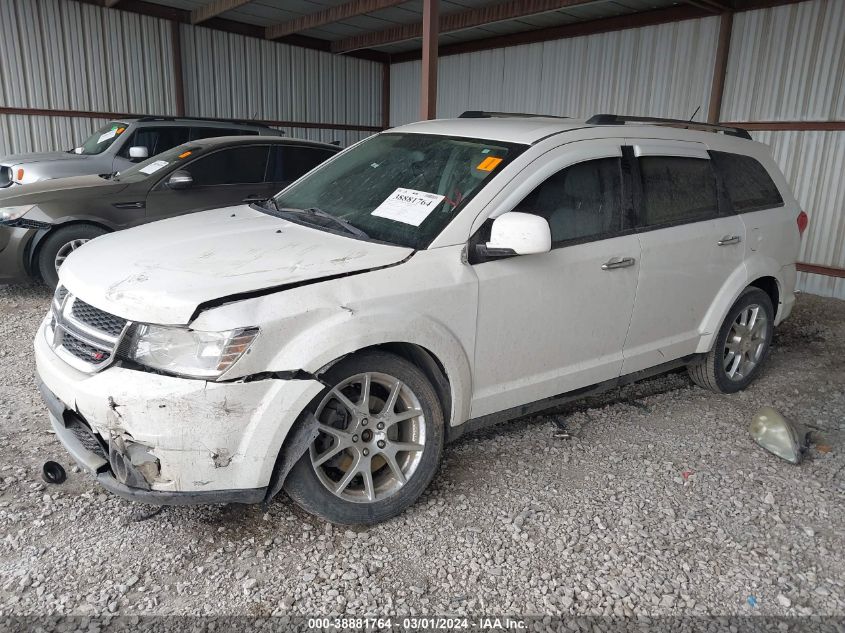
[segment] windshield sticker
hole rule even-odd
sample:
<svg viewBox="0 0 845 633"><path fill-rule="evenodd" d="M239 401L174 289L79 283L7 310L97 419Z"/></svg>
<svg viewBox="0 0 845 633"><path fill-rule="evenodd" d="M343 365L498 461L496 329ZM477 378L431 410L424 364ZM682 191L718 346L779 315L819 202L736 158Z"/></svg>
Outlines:
<svg viewBox="0 0 845 633"><path fill-rule="evenodd" d="M477 165L476 169L489 172L496 168L502 161L502 158L494 157L491 156L484 159L481 163Z"/></svg>
<svg viewBox="0 0 845 633"><path fill-rule="evenodd" d="M445 196L431 193L402 188L398 188L373 211L371 215L396 221L415 226L419 226L445 198Z"/></svg>
<svg viewBox="0 0 845 633"><path fill-rule="evenodd" d="M111 139L115 137L117 133L117 128L115 128L101 135L98 139L97 143L99 144Z"/></svg>
<svg viewBox="0 0 845 633"><path fill-rule="evenodd" d="M161 169L165 167L169 164L167 161L159 160L154 162L139 170L141 173L148 174L152 174Z"/></svg>

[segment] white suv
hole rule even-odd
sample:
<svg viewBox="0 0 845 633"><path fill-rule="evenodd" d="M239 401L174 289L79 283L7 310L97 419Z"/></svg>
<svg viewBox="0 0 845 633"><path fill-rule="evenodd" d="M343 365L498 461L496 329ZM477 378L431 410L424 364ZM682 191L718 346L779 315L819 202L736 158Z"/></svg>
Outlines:
<svg viewBox="0 0 845 633"><path fill-rule="evenodd" d="M684 365L699 385L725 393L739 391L758 376L775 326L792 311L800 235L807 222L765 145L754 143L743 129L601 115L584 122L557 118L470 113L464 118L415 123L373 136L327 161L264 204L242 205L170 219L99 238L74 252L61 269L61 284L34 343L41 388L57 436L80 464L115 494L150 503L268 502L283 488L303 508L336 523L375 523L395 515L414 502L435 475L445 442L470 429L531 413L581 395Z"/></svg>

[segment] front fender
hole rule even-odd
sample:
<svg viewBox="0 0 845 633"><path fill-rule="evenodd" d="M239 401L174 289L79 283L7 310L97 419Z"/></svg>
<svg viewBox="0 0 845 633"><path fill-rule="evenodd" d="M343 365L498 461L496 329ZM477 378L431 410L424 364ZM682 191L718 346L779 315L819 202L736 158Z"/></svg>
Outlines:
<svg viewBox="0 0 845 633"><path fill-rule="evenodd" d="M475 343L475 325L477 314L477 278L471 268L460 262L460 248L420 252L404 264L335 279L317 282L256 298L232 302L203 312L190 324L195 330L220 331L237 327L261 325L261 332L250 353L241 358L224 378L228 380L266 372L289 372L299 370L315 374L334 361L364 348L394 343L416 345L428 351L443 367L451 388L450 425L459 425L469 418L471 392L471 366Z"/></svg>
<svg viewBox="0 0 845 633"><path fill-rule="evenodd" d="M344 310L337 317L325 320L302 332L286 344L273 366L288 368L294 358L309 359L301 369L311 373L316 373L334 361L364 348L392 343L400 343L416 345L427 350L441 363L451 386L452 409L450 413L450 424L455 427L469 418L470 401L467 395L471 393L471 374L469 360L459 340L444 324L418 314L402 313L359 315L350 314Z"/></svg>

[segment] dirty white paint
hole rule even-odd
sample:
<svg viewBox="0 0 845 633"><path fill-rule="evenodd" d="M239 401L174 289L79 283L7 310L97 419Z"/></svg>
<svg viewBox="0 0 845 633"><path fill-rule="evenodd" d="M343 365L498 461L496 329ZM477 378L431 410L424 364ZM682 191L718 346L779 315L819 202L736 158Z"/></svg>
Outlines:
<svg viewBox="0 0 845 633"><path fill-rule="evenodd" d="M92 305L116 315L133 320L159 324L187 324L199 304L221 297L393 264L407 257L411 249L361 242L299 225L261 212L243 205L187 215L148 224L129 232L119 232L100 237L92 248L73 253L73 266L63 267L61 281L74 295L90 297ZM181 288L165 302L160 300L162 288ZM103 268L102 261L121 261L120 266Z"/></svg>
<svg viewBox="0 0 845 633"><path fill-rule="evenodd" d="M35 346L39 375L65 404L80 411L97 429L110 429L108 398L114 399L121 428L152 448L163 464L158 489L182 490L263 487L291 423L324 385L311 378L336 360L367 346L406 342L426 349L442 364L450 384L453 409L444 416L451 425L580 388L708 349L727 311L751 280L772 275L780 286L777 320L787 317L792 307L799 239L795 221L799 208L765 145L717 134L636 125L592 127L549 120L495 120L469 122L464 133L473 134L483 127L485 137L535 143L493 177L425 251L418 251L358 240L290 223L242 206L189 215L99 238L77 250L62 267L61 282L83 301L133 321L186 325L201 331L222 331L258 326L261 333L248 351L216 383L162 376L113 366L91 375L72 370L48 348L40 332ZM502 218L548 175L580 161L621 155L622 144L633 145L648 138L665 153L688 153L690 141L709 149L751 154L767 167L783 192L784 207L626 235L564 248L470 265L466 257L467 239L489 218ZM406 131L451 134L455 126L447 121L409 125ZM306 372L303 380L262 379L243 383L245 377L295 371ZM193 314L202 303L246 292L245 296ZM603 271L602 264L615 258L633 258L633 266ZM742 238L727 249L717 244L726 234ZM287 289L247 294L286 284L297 284Z"/></svg>

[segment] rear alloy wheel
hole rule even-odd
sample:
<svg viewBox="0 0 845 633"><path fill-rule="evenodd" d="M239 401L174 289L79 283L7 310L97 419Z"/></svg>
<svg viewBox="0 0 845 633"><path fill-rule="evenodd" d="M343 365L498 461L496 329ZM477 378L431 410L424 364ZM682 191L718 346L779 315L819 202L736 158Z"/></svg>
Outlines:
<svg viewBox="0 0 845 633"><path fill-rule="evenodd" d="M773 333L774 311L771 300L765 292L755 287L749 287L740 296L730 310L721 327L712 350L699 362L689 366L688 371L694 382L703 388L722 393L732 393L742 390L756 378L767 355Z"/></svg>
<svg viewBox="0 0 845 633"><path fill-rule="evenodd" d="M54 289L58 283L58 271L70 254L92 239L108 233L103 229L92 225L76 224L59 228L50 233L41 245L38 252L38 269L44 283Z"/></svg>
<svg viewBox="0 0 845 633"><path fill-rule="evenodd" d="M438 397L428 379L414 364L391 354L373 352L343 361L329 370L323 380L331 386L316 398L311 408L319 423L319 433L309 450L294 467L285 484L286 491L303 508L334 523L345 524L371 524L383 521L399 513L414 502L432 479L440 460L443 440L443 418Z"/></svg>

